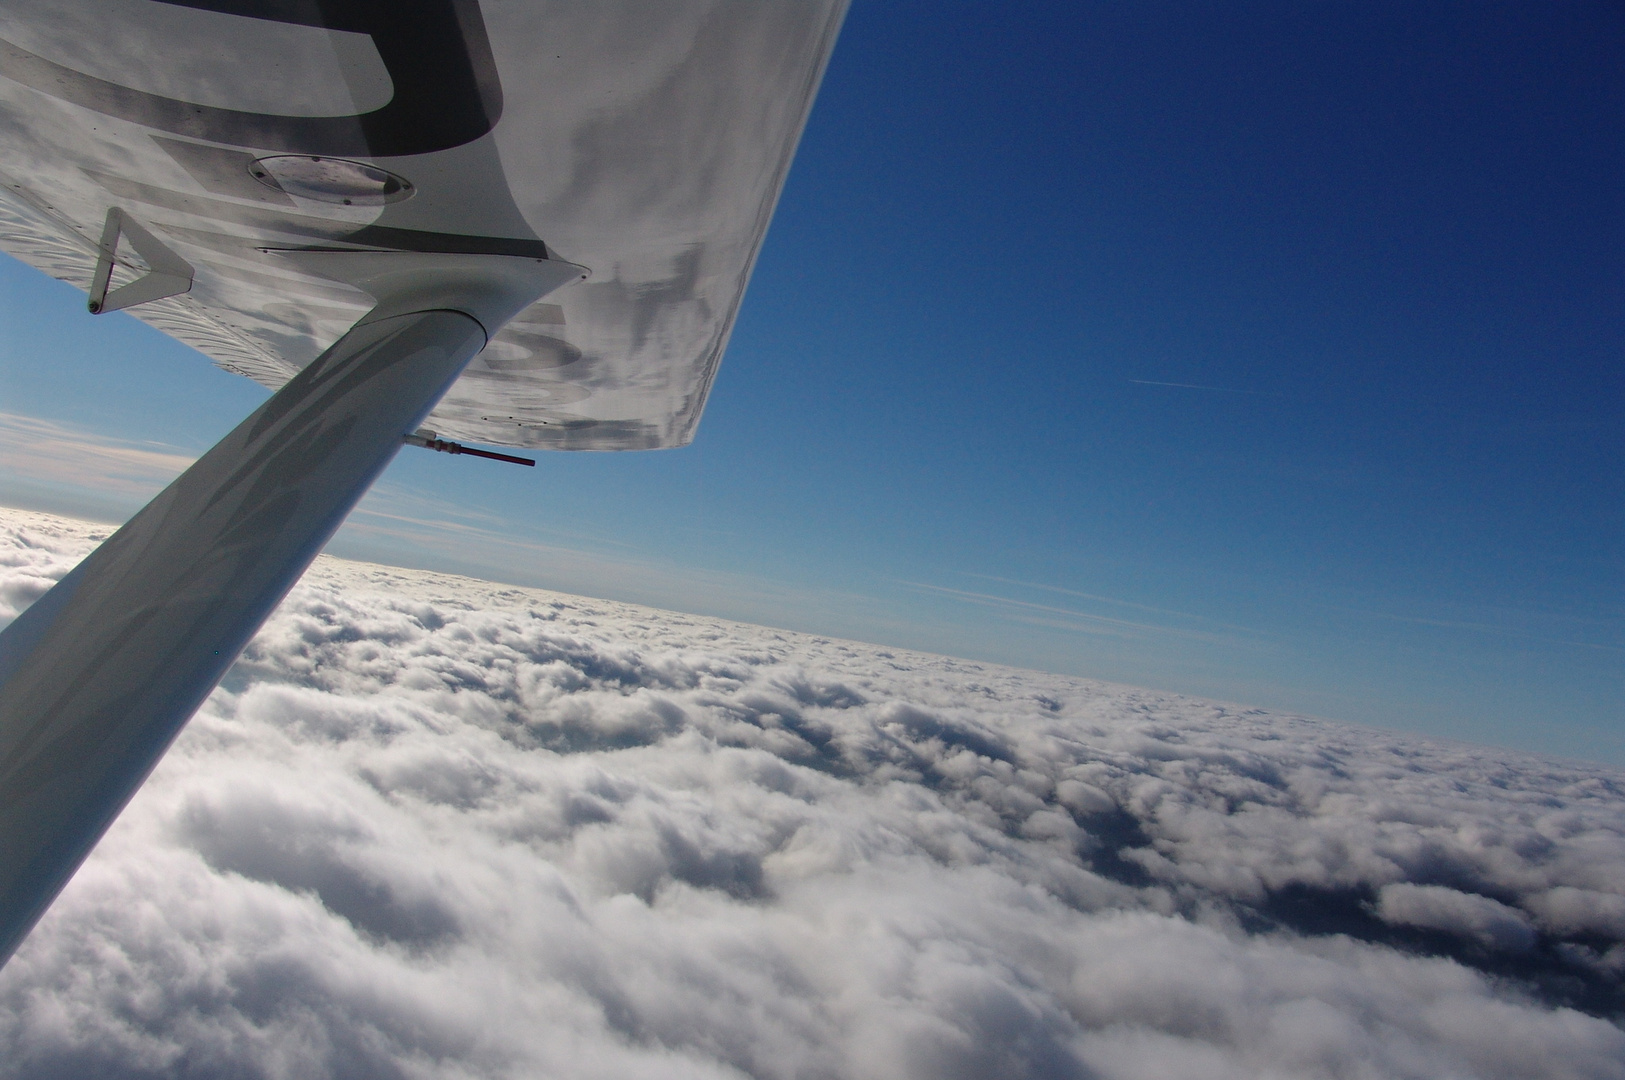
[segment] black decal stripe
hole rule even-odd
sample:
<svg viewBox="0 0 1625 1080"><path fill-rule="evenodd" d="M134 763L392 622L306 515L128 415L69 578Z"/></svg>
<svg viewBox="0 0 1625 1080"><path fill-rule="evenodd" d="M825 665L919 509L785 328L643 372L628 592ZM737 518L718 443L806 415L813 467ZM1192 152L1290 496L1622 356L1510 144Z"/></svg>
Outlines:
<svg viewBox="0 0 1625 1080"><path fill-rule="evenodd" d="M454 234L374 225L360 226L304 215L280 213L271 209L234 203L188 194L96 171L82 170L85 174L116 197L222 222L229 222L270 233L307 237L314 240L393 250L450 254L491 254L543 259L555 257L540 239ZM252 242L266 247L265 238Z"/></svg>
<svg viewBox="0 0 1625 1080"><path fill-rule="evenodd" d="M385 106L366 114L332 117L305 117L249 112L194 104L109 82L55 63L8 42L0 41L0 75L55 97L127 121L192 138L267 151L339 156L386 157L430 153L469 143L491 131L503 110L500 82L476 0L163 0L175 6L369 34L393 82L394 96Z"/></svg>
<svg viewBox="0 0 1625 1080"><path fill-rule="evenodd" d="M183 136L247 147L336 156L365 155L369 152L358 117L299 117L279 116L197 105L140 91L66 68L0 39L0 75L57 98L123 120Z"/></svg>
<svg viewBox="0 0 1625 1080"><path fill-rule="evenodd" d="M370 225L343 237L347 243L365 246L411 251L451 254L484 254L549 259L554 257L542 240L534 239L466 235L415 230L375 225Z"/></svg>

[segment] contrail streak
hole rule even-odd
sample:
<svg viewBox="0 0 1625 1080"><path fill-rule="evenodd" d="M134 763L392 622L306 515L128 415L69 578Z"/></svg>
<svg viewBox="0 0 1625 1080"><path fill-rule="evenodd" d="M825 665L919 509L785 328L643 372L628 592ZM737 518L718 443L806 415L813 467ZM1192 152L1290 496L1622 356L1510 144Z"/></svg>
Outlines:
<svg viewBox="0 0 1625 1080"><path fill-rule="evenodd" d="M1129 379L1128 382L1140 385L1158 386L1250 395L1258 395L1258 391L1190 384L1133 379Z"/></svg>

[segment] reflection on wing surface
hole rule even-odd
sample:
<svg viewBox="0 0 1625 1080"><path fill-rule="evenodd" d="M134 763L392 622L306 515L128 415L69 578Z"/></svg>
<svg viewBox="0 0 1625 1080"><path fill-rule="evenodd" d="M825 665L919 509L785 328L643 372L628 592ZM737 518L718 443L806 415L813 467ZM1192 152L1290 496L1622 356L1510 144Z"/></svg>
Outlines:
<svg viewBox="0 0 1625 1080"><path fill-rule="evenodd" d="M539 448L628 449L680 446L691 440L844 6L844 0L603 0L419 0L2 0L0 29L0 248L81 288L91 280L103 218L116 205L197 268L192 292L132 309L132 313L207 354L221 366L279 388L370 308L372 298L345 283L316 275L279 252L317 248L507 254L572 261L592 274L519 315L476 359L434 411L429 426L453 439ZM407 195L372 201L277 179L276 156L341 158L404 179Z"/></svg>

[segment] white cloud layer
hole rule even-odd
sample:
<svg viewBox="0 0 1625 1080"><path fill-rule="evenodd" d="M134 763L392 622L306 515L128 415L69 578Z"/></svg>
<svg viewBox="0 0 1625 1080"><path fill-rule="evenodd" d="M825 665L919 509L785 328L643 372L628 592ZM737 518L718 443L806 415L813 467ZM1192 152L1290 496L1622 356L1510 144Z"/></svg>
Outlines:
<svg viewBox="0 0 1625 1080"><path fill-rule="evenodd" d="M279 610L0 978L0 1076L832 1078L1624 1077L1625 775L1614 769L1383 733L1123 687L423 573L323 559ZM0 601L14 614L90 547L94 527L8 510L0 514Z"/></svg>

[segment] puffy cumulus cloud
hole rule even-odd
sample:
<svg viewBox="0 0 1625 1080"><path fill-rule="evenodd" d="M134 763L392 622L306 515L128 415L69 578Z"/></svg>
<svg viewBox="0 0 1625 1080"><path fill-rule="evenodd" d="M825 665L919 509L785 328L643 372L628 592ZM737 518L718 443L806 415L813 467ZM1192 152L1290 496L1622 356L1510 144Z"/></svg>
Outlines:
<svg viewBox="0 0 1625 1080"><path fill-rule="evenodd" d="M70 570L101 540L111 534L111 528L30 512L0 508L0 626L6 625Z"/></svg>
<svg viewBox="0 0 1625 1080"><path fill-rule="evenodd" d="M323 559L281 607L0 978L0 1076L825 1078L1625 1077L1620 974L1625 961L1625 777L1615 770L1360 729L1116 686L434 575ZM0 594L17 607L90 546L91 529L36 516L5 514Z"/></svg>
<svg viewBox="0 0 1625 1080"><path fill-rule="evenodd" d="M1385 922L1440 930L1476 940L1487 948L1521 952L1535 945L1536 935L1523 915L1514 908L1484 896L1461 892L1444 886L1391 883L1380 889L1377 914Z"/></svg>

